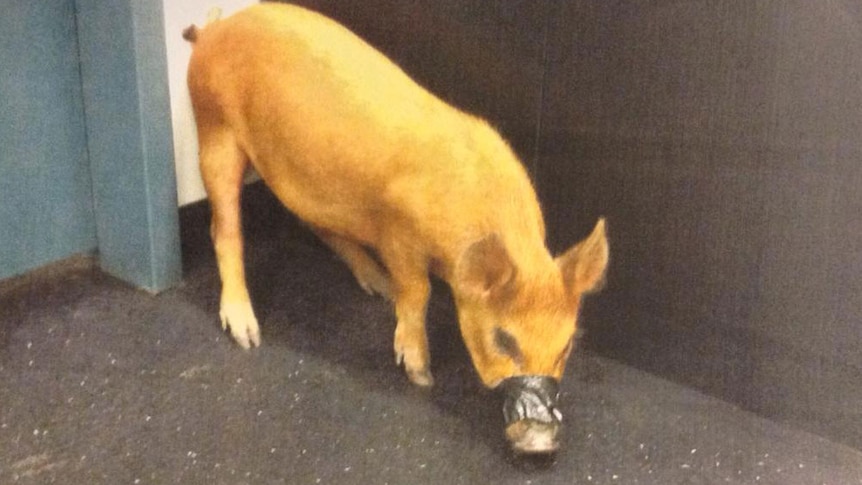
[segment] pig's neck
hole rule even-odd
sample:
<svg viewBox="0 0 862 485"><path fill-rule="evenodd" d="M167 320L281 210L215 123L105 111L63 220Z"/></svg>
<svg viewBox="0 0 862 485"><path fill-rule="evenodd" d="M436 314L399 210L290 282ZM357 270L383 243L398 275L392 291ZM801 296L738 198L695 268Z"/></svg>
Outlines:
<svg viewBox="0 0 862 485"><path fill-rule="evenodd" d="M478 220L459 220L456 216L451 219L452 225L465 224L454 231L461 233L461 242L457 245L456 254L449 254L447 259L456 263L461 251L466 250L469 245L492 233L501 237L510 256L517 267L519 274L525 277L544 277L556 266L545 245L545 229L542 213L536 194L525 169L507 143L483 121L477 120L464 139L470 145L461 152L471 153L472 163L476 168L474 186L470 196L459 203L468 203L485 209L474 212ZM452 213L458 213L459 207L448 207Z"/></svg>

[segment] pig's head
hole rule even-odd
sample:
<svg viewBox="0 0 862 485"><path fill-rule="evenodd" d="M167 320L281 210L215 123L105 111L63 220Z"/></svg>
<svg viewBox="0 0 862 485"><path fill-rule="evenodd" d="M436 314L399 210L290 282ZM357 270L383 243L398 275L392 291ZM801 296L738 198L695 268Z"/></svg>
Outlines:
<svg viewBox="0 0 862 485"><path fill-rule="evenodd" d="M533 258L536 267L520 268L499 236L491 235L471 245L460 258L456 268L454 289L461 331L475 368L486 387L503 390L505 396L504 413L506 421L506 435L515 451L525 453L546 453L556 450L561 415L557 408L558 384L573 346L580 304L583 295L597 289L603 281L609 253L604 221L600 219L590 235L557 258Z"/></svg>

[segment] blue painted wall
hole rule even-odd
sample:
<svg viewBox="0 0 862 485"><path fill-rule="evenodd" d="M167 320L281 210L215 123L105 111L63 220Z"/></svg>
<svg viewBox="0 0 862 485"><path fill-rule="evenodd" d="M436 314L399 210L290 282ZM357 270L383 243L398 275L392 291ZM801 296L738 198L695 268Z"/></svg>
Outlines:
<svg viewBox="0 0 862 485"><path fill-rule="evenodd" d="M91 253L97 246L88 162L78 57L74 0L40 0L4 2L0 16L0 134L0 278L16 275L34 267L77 253Z"/></svg>
<svg viewBox="0 0 862 485"><path fill-rule="evenodd" d="M163 20L162 2L158 0L77 0L81 67L100 264L103 270L143 288L158 291L179 281L181 274L177 204Z"/></svg>
<svg viewBox="0 0 862 485"><path fill-rule="evenodd" d="M97 254L100 268L137 286L157 292L177 282L181 277L176 195L162 7L161 0L44 0L4 2L0 21L0 235L0 279L17 275L39 266L80 253Z"/></svg>

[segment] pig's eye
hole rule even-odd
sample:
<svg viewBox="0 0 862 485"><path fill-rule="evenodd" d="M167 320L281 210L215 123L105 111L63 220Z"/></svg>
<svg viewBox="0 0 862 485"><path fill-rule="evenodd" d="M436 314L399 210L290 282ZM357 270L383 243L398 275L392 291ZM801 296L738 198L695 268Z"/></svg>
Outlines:
<svg viewBox="0 0 862 485"><path fill-rule="evenodd" d="M496 327L494 331L494 344L500 352L508 356L519 365L523 362L523 356L516 340L511 334L499 327Z"/></svg>

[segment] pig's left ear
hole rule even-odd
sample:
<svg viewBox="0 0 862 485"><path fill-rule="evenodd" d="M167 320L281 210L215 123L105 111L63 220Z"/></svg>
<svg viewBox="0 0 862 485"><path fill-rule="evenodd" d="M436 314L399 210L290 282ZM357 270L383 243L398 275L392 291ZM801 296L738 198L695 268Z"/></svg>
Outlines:
<svg viewBox="0 0 862 485"><path fill-rule="evenodd" d="M572 296L600 290L604 282L604 278L609 256L609 248L606 235L604 218L600 218L590 235L570 249L556 260L560 268L565 282Z"/></svg>
<svg viewBox="0 0 862 485"><path fill-rule="evenodd" d="M455 277L457 288L462 294L475 298L485 299L494 296L501 296L510 287L516 276L516 268L510 257L508 252L499 236L495 234L491 234L471 244L460 257L455 270Z"/></svg>

